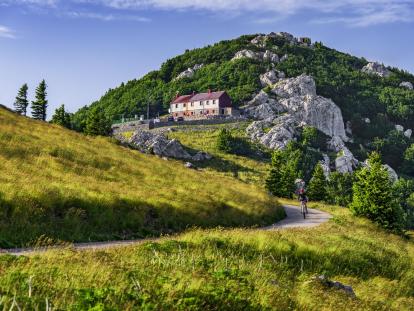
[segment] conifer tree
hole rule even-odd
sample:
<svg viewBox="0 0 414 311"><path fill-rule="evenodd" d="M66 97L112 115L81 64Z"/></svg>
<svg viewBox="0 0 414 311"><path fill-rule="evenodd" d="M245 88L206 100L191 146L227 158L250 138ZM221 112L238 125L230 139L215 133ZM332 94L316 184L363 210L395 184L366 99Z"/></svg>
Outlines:
<svg viewBox="0 0 414 311"><path fill-rule="evenodd" d="M350 207L354 214L367 217L387 229L398 231L403 230L404 218L403 212L394 194L393 184L390 178L388 171L382 166L381 157L378 152L374 152L369 156L368 165L356 173L355 177L356 179L353 185L353 200Z"/></svg>
<svg viewBox="0 0 414 311"><path fill-rule="evenodd" d="M232 151L233 147L232 149L233 138L229 130L223 128L219 133L217 140L217 146L218 150L228 153Z"/></svg>
<svg viewBox="0 0 414 311"><path fill-rule="evenodd" d="M15 111L26 116L27 112L27 108L29 104L29 102L27 98L28 85L27 84L23 84L23 85L19 90L14 103Z"/></svg>
<svg viewBox="0 0 414 311"><path fill-rule="evenodd" d="M31 104L32 112L32 117L35 119L46 121L46 115L48 103L47 98L46 100L47 94L46 90L47 86L45 80L42 80L37 88L36 87L35 101L32 101L32 106Z"/></svg>
<svg viewBox="0 0 414 311"><path fill-rule="evenodd" d="M322 166L319 162L315 167L312 178L311 179L309 183L308 190L308 195L310 200L321 201L325 200L327 196L327 183Z"/></svg>
<svg viewBox="0 0 414 311"><path fill-rule="evenodd" d="M87 121L86 122L85 133L89 135L98 135L105 136L109 134L111 129L111 124L110 122L101 109L97 108L92 108L88 113Z"/></svg>
<svg viewBox="0 0 414 311"><path fill-rule="evenodd" d="M65 106L62 104L60 107L55 110L55 113L52 118L51 123L59 125L70 129L71 127L71 115L65 111Z"/></svg>
<svg viewBox="0 0 414 311"><path fill-rule="evenodd" d="M272 158L272 162L270 171L265 183L267 190L276 196L285 197L291 197L294 191L296 174L294 166L291 161L286 161L284 157L283 151L277 151L273 152Z"/></svg>

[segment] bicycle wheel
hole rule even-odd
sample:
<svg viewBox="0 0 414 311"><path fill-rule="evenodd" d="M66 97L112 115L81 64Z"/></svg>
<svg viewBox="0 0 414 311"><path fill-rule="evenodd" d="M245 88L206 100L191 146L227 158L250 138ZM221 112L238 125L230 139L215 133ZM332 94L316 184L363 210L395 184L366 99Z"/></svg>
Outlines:
<svg viewBox="0 0 414 311"><path fill-rule="evenodd" d="M303 202L301 202L301 211L305 220L306 217L305 206Z"/></svg>

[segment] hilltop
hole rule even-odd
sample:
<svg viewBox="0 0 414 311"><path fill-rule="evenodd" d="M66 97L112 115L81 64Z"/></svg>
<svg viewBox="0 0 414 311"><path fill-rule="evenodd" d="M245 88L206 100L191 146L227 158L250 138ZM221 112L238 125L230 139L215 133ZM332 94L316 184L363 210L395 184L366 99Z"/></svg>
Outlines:
<svg viewBox="0 0 414 311"><path fill-rule="evenodd" d="M194 91L202 92L208 89L227 91L236 107L245 106L262 91L269 92L267 85L271 85L277 81L277 73L283 73L284 78L296 78L303 74L310 76L315 82L316 94L332 101L340 109L346 134L350 139L345 145L359 161L364 161L372 150L381 151L385 163L391 166L401 175L413 176L413 172L408 163L404 163L404 154L413 142L411 135L414 122L414 92L412 88L414 78L412 74L395 68L391 68L329 48L319 42L311 44L309 39L300 41L288 33L272 33L267 35L261 34L242 36L236 39L223 41L210 46L187 51L183 54L166 61L159 70L151 72L140 79L129 81L114 89L109 90L100 100L78 111L75 115L75 122L78 130L82 130L90 109L101 109L109 119L117 119L122 114L128 116L146 114L146 106L150 103L150 113L154 116L158 113L166 112L169 104L176 94L190 94Z"/></svg>
<svg viewBox="0 0 414 311"><path fill-rule="evenodd" d="M124 148L111 139L102 137L89 137L57 126L23 117L0 107L0 169L2 173L0 179L0 247L21 246L49 241L89 241L136 238L177 232L192 226L206 227L227 226L249 226L271 224L284 215L277 201L258 187L206 170L193 170L185 168L182 162L162 159Z"/></svg>

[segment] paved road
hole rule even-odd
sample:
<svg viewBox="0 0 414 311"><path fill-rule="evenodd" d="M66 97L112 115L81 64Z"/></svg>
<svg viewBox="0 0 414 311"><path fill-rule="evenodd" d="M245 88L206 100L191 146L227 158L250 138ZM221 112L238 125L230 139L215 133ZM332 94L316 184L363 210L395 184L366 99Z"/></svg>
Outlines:
<svg viewBox="0 0 414 311"><path fill-rule="evenodd" d="M275 224L261 229L264 230L275 230L279 229L303 227L305 228L314 227L328 221L332 217L330 214L314 209L308 209L309 213L305 220L303 217L298 206L284 205L287 217ZM77 250L86 250L84 249L95 250L104 249L129 245L158 240L157 238L149 238L149 239L118 241L97 242L83 243L74 243L73 248ZM13 255L30 255L42 252L54 248L49 247L45 248L26 248L3 250L3 252Z"/></svg>

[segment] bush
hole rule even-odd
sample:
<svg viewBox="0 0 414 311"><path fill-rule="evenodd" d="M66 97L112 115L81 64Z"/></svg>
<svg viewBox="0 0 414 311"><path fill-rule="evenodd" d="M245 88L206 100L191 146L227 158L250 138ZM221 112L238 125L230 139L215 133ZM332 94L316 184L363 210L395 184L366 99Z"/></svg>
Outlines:
<svg viewBox="0 0 414 311"><path fill-rule="evenodd" d="M309 183L308 191L308 195L310 200L320 201L324 201L325 200L327 196L327 192L326 188L327 184L323 169L320 163L318 163L315 167L313 175Z"/></svg>
<svg viewBox="0 0 414 311"><path fill-rule="evenodd" d="M326 199L329 203L346 207L352 202L352 198L353 174L351 173L344 173L344 174L337 172L332 172L329 177L329 180L327 184L327 197Z"/></svg>

